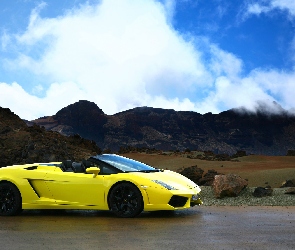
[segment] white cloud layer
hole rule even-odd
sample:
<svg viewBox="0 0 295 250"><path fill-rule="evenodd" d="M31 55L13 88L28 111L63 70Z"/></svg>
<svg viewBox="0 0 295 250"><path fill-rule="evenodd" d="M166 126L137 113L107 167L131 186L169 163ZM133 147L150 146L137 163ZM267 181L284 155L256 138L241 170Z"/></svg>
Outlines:
<svg viewBox="0 0 295 250"><path fill-rule="evenodd" d="M202 51L198 48L198 38L187 40L172 27L171 21L176 2L168 0L164 4L150 0L105 0L96 5L85 5L67 12L62 16L54 18L41 18L42 8L46 8L44 3L33 10L26 30L20 34L6 34L2 39L2 46L8 49L7 41L15 41L11 46L20 48L14 61L6 58L5 62L12 72L22 70L41 80L29 91L22 87L24 83L5 83L0 77L0 106L9 108L24 119L33 119L41 116L54 114L63 107L82 99L95 102L105 113L110 114L138 106L148 106L196 111L201 113L210 112L216 113L231 108L243 106L255 111L258 102L268 102L277 101L286 108L295 108L294 93L295 72L288 73L255 69L247 76L243 76L243 61L234 55L221 49L217 46L207 42L210 58L205 60Z"/></svg>

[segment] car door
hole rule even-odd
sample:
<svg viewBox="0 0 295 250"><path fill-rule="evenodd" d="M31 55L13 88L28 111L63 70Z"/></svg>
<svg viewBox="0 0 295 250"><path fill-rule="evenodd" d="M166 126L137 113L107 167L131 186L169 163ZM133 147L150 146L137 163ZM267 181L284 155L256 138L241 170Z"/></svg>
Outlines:
<svg viewBox="0 0 295 250"><path fill-rule="evenodd" d="M103 183L104 181L104 176L98 175L93 178L92 174L81 173L67 172L54 172L46 174L45 181L56 202L57 205L72 206L82 207L85 206L85 208L90 207L104 207L105 202L104 197L104 192L105 192Z"/></svg>

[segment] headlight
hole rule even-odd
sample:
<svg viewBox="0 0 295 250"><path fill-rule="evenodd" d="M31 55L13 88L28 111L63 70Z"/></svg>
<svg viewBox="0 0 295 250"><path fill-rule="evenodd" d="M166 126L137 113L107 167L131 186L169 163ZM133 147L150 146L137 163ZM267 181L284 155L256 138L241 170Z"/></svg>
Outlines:
<svg viewBox="0 0 295 250"><path fill-rule="evenodd" d="M154 182L169 190L178 190L172 186L165 183L159 180L151 180Z"/></svg>
<svg viewBox="0 0 295 250"><path fill-rule="evenodd" d="M198 195L192 195L192 196L191 200L194 201L198 200L199 199Z"/></svg>

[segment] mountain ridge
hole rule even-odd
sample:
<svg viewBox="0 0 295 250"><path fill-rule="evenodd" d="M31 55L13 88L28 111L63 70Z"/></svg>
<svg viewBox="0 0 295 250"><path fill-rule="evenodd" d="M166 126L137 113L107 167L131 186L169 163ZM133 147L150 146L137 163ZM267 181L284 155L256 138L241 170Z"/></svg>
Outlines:
<svg viewBox="0 0 295 250"><path fill-rule="evenodd" d="M44 127L48 130L56 131L64 135L69 135L78 134L82 137L87 139L94 140L100 148L114 151L118 151L120 147L124 147L128 146L154 148L161 150L183 150L187 149L204 151L208 150L218 153L222 153L233 154L240 150L244 150L249 154L285 155L288 150L295 148L295 116L283 110L279 113L271 114L265 109L261 108L257 113L253 113L240 109L233 109L216 114L208 113L203 115L199 113L191 111L176 111L172 109L167 109L147 107L138 107L117 113L113 115L106 115L95 103L85 100L81 100L60 110L54 115L36 119L31 122Z"/></svg>
<svg viewBox="0 0 295 250"><path fill-rule="evenodd" d="M68 159L79 161L79 160L86 159L93 155L101 153L101 151L94 141L86 140L78 135L64 136L59 133L50 131L46 131L44 127L41 127L31 122L29 126L18 116L9 109L0 107L0 167L2 167L14 164L41 162L62 161Z"/></svg>

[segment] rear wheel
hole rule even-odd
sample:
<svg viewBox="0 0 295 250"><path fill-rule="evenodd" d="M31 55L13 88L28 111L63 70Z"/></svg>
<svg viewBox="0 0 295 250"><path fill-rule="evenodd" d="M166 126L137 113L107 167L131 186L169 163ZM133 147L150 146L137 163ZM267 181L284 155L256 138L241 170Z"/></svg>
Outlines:
<svg viewBox="0 0 295 250"><path fill-rule="evenodd" d="M129 217L134 217L138 215L142 212L143 208L143 201L141 193L137 187L130 183L120 183L113 188L109 196L109 206L111 211L115 214L120 217L128 218Z"/></svg>
<svg viewBox="0 0 295 250"><path fill-rule="evenodd" d="M16 186L11 183L6 182L4 183L0 183L0 215L3 216L15 215L19 213L21 210L21 196Z"/></svg>

